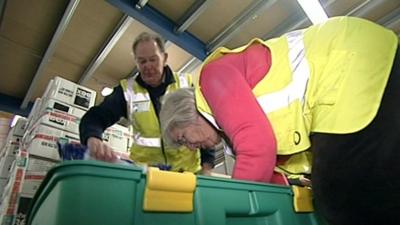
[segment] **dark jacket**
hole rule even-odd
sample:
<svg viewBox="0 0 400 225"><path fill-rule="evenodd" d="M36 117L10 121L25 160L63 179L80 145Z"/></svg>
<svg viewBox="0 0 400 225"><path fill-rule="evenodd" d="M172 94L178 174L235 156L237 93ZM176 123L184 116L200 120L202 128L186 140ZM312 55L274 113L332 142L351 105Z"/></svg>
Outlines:
<svg viewBox="0 0 400 225"><path fill-rule="evenodd" d="M89 137L94 137L102 139L102 135L105 129L111 126L120 120L121 116L127 118L127 104L124 96L122 87L120 86L115 87L112 94L105 97L103 102L100 105L92 107L83 117L80 123L79 129L80 133L80 139L82 144L86 145L87 141ZM152 103L158 115L160 110L161 105L159 99L164 95L166 90L169 85L175 82L171 69L167 65L164 69L165 73L165 78L163 83L159 86L154 88L148 85L142 80L140 76L137 76L136 81L149 92ZM215 154L213 150L201 149L201 163L207 163L214 165Z"/></svg>

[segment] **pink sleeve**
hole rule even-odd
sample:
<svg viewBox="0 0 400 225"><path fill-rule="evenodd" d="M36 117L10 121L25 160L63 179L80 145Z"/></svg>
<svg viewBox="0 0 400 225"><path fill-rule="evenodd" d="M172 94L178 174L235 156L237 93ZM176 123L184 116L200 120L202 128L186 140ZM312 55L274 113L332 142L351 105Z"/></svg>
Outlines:
<svg viewBox="0 0 400 225"><path fill-rule="evenodd" d="M276 143L272 128L267 118L257 102L247 78L249 69L246 60L242 59L240 54L235 54L238 59L233 59L225 60L222 58L209 64L203 69L200 80L202 92L212 111L218 124L223 130L232 143L234 151L236 155L236 161L233 173L233 178L255 181L270 182L273 175L273 171L276 161Z"/></svg>

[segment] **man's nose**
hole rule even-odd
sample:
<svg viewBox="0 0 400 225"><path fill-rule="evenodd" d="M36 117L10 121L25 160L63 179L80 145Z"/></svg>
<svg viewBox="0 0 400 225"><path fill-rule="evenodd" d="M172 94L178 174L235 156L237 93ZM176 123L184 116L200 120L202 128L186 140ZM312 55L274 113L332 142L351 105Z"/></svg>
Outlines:
<svg viewBox="0 0 400 225"><path fill-rule="evenodd" d="M151 63L149 62L147 62L143 64L143 68L149 68L151 65Z"/></svg>

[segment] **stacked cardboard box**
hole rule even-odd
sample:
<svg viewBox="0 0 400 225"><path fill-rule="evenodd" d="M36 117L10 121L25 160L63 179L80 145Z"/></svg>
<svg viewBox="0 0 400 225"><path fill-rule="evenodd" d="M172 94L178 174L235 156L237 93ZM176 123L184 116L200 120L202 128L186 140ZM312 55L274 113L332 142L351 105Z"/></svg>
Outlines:
<svg viewBox="0 0 400 225"><path fill-rule="evenodd" d="M29 116L29 123L27 131L24 136L23 141L23 147L30 155L51 160L60 160L58 153L57 142L59 139L63 139L64 143L79 142L79 123L81 118L89 108L93 106L95 101L96 92L92 90L59 77L56 77L50 81L42 97L36 100L33 108Z"/></svg>
<svg viewBox="0 0 400 225"><path fill-rule="evenodd" d="M130 143L132 143L132 137L131 133L128 128L117 124L114 124L114 125L108 128L104 131L102 139L107 144L115 151L120 152L128 152L130 147Z"/></svg>
<svg viewBox="0 0 400 225"><path fill-rule="evenodd" d="M20 192L24 178L25 170L20 166L25 164L27 154L21 153L22 138L27 127L27 119L19 116L15 116L12 123L5 144L0 153L1 157L0 162L0 178L3 185L1 188L1 193L0 203L1 201L0 210L0 218L1 224L12 224L14 217L18 201L20 197Z"/></svg>
<svg viewBox="0 0 400 225"><path fill-rule="evenodd" d="M5 147L0 152L0 186L3 182L4 191L2 192L0 210L0 225L24 224L26 213L30 203L36 191L49 169L61 161L58 150L57 142L68 143L79 143L79 126L80 120L89 108L93 106L95 102L96 92L92 90L56 76L54 79L50 81L42 97L37 98L28 118L24 118L11 129L8 133L5 131L8 135ZM117 151L121 158L129 158L128 149L131 142L131 136L128 128L119 125L115 125L104 131L104 141ZM8 126L10 121L6 121Z"/></svg>
<svg viewBox="0 0 400 225"><path fill-rule="evenodd" d="M3 191L4 187L6 184L10 175L12 166L15 160L17 155L20 148L21 140L26 128L27 119L22 117L15 117L15 124L9 124L14 126L9 129L9 132L0 151L0 191Z"/></svg>
<svg viewBox="0 0 400 225"><path fill-rule="evenodd" d="M45 177L48 170L56 164L55 162L30 156L29 153L24 150L20 149L12 166L10 175L1 196L0 217L1 224L15 224L13 225L25 224L26 214L30 203L39 186Z"/></svg>
<svg viewBox="0 0 400 225"><path fill-rule="evenodd" d="M19 181L20 185L19 188L12 188L8 200L4 202L5 214L3 221L9 224L23 224L28 207L37 189L44 178L48 170L58 163L60 159L58 152L57 142L62 140L65 143L79 143L79 125L80 119L95 102L96 92L92 90L59 77L55 77L49 83L42 97L37 99L28 118L28 125L21 142L21 152L25 153L19 160L24 162L15 167L14 171L22 170L22 175L15 173L14 177L10 178L8 183L15 186ZM17 198L12 197L17 195Z"/></svg>
<svg viewBox="0 0 400 225"><path fill-rule="evenodd" d="M15 219L19 201L21 197L21 192L23 185L25 173L25 169L27 158L27 153L23 151L18 151L18 154L16 158L15 162L12 167L11 172L3 191L1 196L0 215L0 220L2 225L14 224Z"/></svg>

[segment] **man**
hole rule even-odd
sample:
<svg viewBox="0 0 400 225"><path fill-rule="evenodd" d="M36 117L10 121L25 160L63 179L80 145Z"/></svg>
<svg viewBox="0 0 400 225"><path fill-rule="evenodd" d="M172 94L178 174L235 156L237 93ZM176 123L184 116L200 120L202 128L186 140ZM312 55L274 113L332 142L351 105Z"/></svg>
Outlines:
<svg viewBox="0 0 400 225"><path fill-rule="evenodd" d="M135 40L133 44L133 50L139 74L127 79L121 81L119 86L115 87L113 93L105 98L103 102L98 106L92 107L84 116L80 124L80 136L82 144L87 145L91 156L97 159L107 161L113 161L117 158L115 154L109 146L102 142L102 134L105 129L115 123L122 117L128 118L132 123L134 130L134 142L131 148L131 158L136 162L158 167L174 171L182 171L199 172L202 165L203 173L208 173L213 166L214 155L214 151L202 151L201 157L199 149L191 150L184 148L168 148L163 145L160 132L158 115L161 107L161 99L163 95L169 92L173 92L182 87L187 87L191 86L191 77L187 75L174 73L166 63L168 55L165 51L164 43L161 37L147 33L142 33Z"/></svg>

